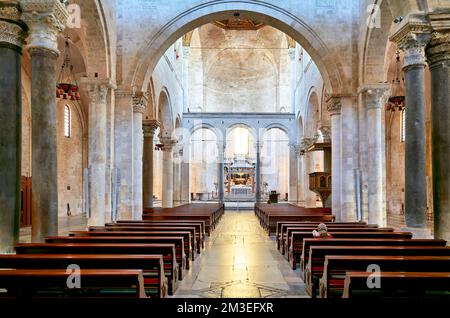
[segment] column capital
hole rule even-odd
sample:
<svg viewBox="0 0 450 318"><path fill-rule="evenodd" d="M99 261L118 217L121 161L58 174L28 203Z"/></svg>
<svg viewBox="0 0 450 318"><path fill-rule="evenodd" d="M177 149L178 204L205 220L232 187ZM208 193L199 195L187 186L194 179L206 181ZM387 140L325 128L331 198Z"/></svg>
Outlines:
<svg viewBox="0 0 450 318"><path fill-rule="evenodd" d="M383 83L377 83L375 84L367 84L363 85L358 88L358 93L362 95L367 109L381 109L386 103L389 96L390 88L389 84Z"/></svg>
<svg viewBox="0 0 450 318"><path fill-rule="evenodd" d="M450 61L450 31L444 32L440 32L436 31L432 33L431 38L430 44L427 50L427 57L431 67L435 64L445 61Z"/></svg>
<svg viewBox="0 0 450 318"><path fill-rule="evenodd" d="M147 106L148 102L148 92L137 92L132 95L133 106L133 112L135 113L139 113L143 114Z"/></svg>
<svg viewBox="0 0 450 318"><path fill-rule="evenodd" d="M341 114L342 105L341 102L341 97L336 95L328 95L326 98L327 109L330 114L330 116L339 115Z"/></svg>
<svg viewBox="0 0 450 318"><path fill-rule="evenodd" d="M331 142L331 127L327 125L321 125L318 129L321 133L322 134L323 142Z"/></svg>
<svg viewBox="0 0 450 318"><path fill-rule="evenodd" d="M111 79L106 79L87 77L82 77L80 80L80 84L85 88L88 93L92 103L99 103L106 102L107 92L108 94L109 89L114 89L117 87Z"/></svg>
<svg viewBox="0 0 450 318"><path fill-rule="evenodd" d="M429 22L427 18L424 14L410 14L402 23L394 34L390 37L390 41L395 42L400 50L404 51L404 68L411 66L426 65L425 49L429 42L431 37L430 32L431 31Z"/></svg>
<svg viewBox="0 0 450 318"><path fill-rule="evenodd" d="M160 140L163 145L163 151L166 152L172 152L174 147L177 143L177 141L171 138L167 137L164 137L160 138Z"/></svg>
<svg viewBox="0 0 450 318"><path fill-rule="evenodd" d="M31 52L35 49L42 49L47 50L56 55L59 55L57 39L58 34L64 31L67 25L69 17L69 14L65 6L58 0L21 0L21 5L23 10L22 19L26 22L30 29L30 39L28 48Z"/></svg>
<svg viewBox="0 0 450 318"><path fill-rule="evenodd" d="M156 120L143 120L143 125L144 137L148 137L153 138L155 132L160 125L158 121Z"/></svg>
<svg viewBox="0 0 450 318"><path fill-rule="evenodd" d="M5 2L0 3L0 42L3 42L14 45L21 49L27 36L27 26L20 20L21 16L21 9L18 0Z"/></svg>

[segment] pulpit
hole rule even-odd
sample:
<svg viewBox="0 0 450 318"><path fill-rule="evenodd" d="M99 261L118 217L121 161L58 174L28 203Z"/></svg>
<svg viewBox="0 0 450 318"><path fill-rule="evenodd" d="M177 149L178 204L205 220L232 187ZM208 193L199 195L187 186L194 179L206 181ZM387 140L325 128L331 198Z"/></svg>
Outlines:
<svg viewBox="0 0 450 318"><path fill-rule="evenodd" d="M330 173L324 172L317 172L309 174L309 189L320 196L321 199L324 207L325 207L326 202L331 193L332 180L330 179L332 178Z"/></svg>

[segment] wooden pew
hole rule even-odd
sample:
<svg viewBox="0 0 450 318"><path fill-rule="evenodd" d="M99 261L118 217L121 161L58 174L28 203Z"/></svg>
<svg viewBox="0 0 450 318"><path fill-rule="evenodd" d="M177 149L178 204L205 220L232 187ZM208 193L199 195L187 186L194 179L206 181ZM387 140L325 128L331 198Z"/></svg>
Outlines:
<svg viewBox="0 0 450 318"><path fill-rule="evenodd" d="M368 288L367 281L373 273L363 272L352 272L346 272L344 284L343 298L372 298L393 297L418 297L422 298L427 297L450 297L450 272L441 273L437 272L380 272L380 288Z"/></svg>
<svg viewBox="0 0 450 318"><path fill-rule="evenodd" d="M154 222L148 223L150 222L140 223L135 222L129 223L124 222L118 223L108 223L104 225L107 227L137 227L141 228L162 227L170 227L175 229L185 227L194 227L195 229L197 252L200 254L205 244L204 243L205 236L202 232L202 226L200 222L195 222L193 221L188 223L186 222L174 223L176 222Z"/></svg>
<svg viewBox="0 0 450 318"><path fill-rule="evenodd" d="M186 255L184 251L184 241L183 237L169 236L166 237L162 236L157 236L153 237L145 236L141 237L137 236L130 237L116 236L99 236L95 237L81 236L52 236L45 239L45 243L129 243L156 244L160 243L175 244L176 260L179 266L178 273L178 279L182 280L184 276L184 272L186 271Z"/></svg>
<svg viewBox="0 0 450 318"><path fill-rule="evenodd" d="M263 226L267 232L269 236L276 234L276 226L277 222L304 221L312 221L322 223L332 222L335 218L331 215L325 214L292 214L289 213L285 214L273 214L267 215L266 220Z"/></svg>
<svg viewBox="0 0 450 318"><path fill-rule="evenodd" d="M450 248L444 247L422 246L314 246L310 248L309 255L309 260L306 266L304 275L306 288L307 292L314 298L317 294L317 290L319 287L319 281L323 274L325 258L328 255L369 256L377 255L388 256L450 256Z"/></svg>
<svg viewBox="0 0 450 318"><path fill-rule="evenodd" d="M216 226L224 213L224 204L218 203L211 204L206 203L204 204L188 204L171 208L144 208L143 214L142 216L143 220L160 220L169 219L200 220L205 221L206 230L209 235Z"/></svg>
<svg viewBox="0 0 450 318"><path fill-rule="evenodd" d="M331 233L354 232L354 233L361 232L394 232L394 228L371 228L359 227L355 228L351 227L331 227L327 230ZM287 256L289 251L291 234L294 232L312 232L317 228L294 227L286 227L284 235L282 234L284 241L282 241L281 246L285 249L282 250L282 254Z"/></svg>
<svg viewBox="0 0 450 318"><path fill-rule="evenodd" d="M196 233L195 227L190 227L184 226L186 227L168 226L108 226L103 227L99 226L92 226L87 229L92 232L97 232L95 231L103 232L107 231L116 233L122 231L127 232L131 232L162 231L170 231L168 232L177 231L183 231L190 232L192 240L191 241L193 251L197 251L197 242L195 238L197 236ZM191 259L195 261L195 253L191 253Z"/></svg>
<svg viewBox="0 0 450 318"><path fill-rule="evenodd" d="M35 254L15 255L11 254L9 255L0 255L0 269L67 269L69 265L78 265L81 269L83 274L86 269L138 269L143 271L144 285L147 296L154 298L163 298L167 297L168 289L168 283L164 273L164 265L162 255L133 255L127 254L123 255L109 254L94 255L90 254Z"/></svg>
<svg viewBox="0 0 450 318"><path fill-rule="evenodd" d="M16 244L16 250L17 254L130 254L153 255L162 255L164 263L164 271L167 278L168 279L169 295L173 295L177 287L178 275L178 266L176 259L175 244L136 244L114 243L28 243L26 244Z"/></svg>
<svg viewBox="0 0 450 318"><path fill-rule="evenodd" d="M352 238L356 239L365 238L375 238L386 239L390 238L399 239L412 239L412 232L338 232L328 231L334 238ZM288 260L291 264L293 269L296 269L296 264L300 262L303 246L303 240L306 238L313 238L312 232L292 232L291 235L289 248L288 255Z"/></svg>
<svg viewBox="0 0 450 318"><path fill-rule="evenodd" d="M445 247L447 242L445 240L433 239L380 239L360 238L356 240L351 238L336 238L323 240L318 238L307 238L303 240L303 247L301 256L300 267L301 270L300 273L303 280L303 273L309 260L309 251L311 247L316 246L430 246Z"/></svg>
<svg viewBox="0 0 450 318"><path fill-rule="evenodd" d="M92 297L128 297L147 298L144 289L143 274L141 270L98 270L100 269L91 270L87 269L82 271L82 284L80 289L71 289L67 288L67 281L68 275L64 269L24 270L11 270L0 270L0 289L6 289L8 292L0 293L0 297L13 297L21 299L38 298L43 297L47 298L56 297L75 297L79 298Z"/></svg>
<svg viewBox="0 0 450 318"><path fill-rule="evenodd" d="M280 249L281 243L281 233L285 233L284 228L294 226L314 227L314 230L321 223L317 222L312 222L290 221L281 221L277 222L276 231L276 235L277 249ZM326 226L329 228L339 227L358 228L364 227L365 228L376 228L379 226L375 224L367 224L364 222L325 222Z"/></svg>
<svg viewBox="0 0 450 318"><path fill-rule="evenodd" d="M446 272L450 267L450 257L446 256L357 256L353 255L347 256L333 256L326 256L324 267L323 275L320 281L320 297L325 298L338 297L342 297L344 287L345 273L355 271L367 271L368 266L375 264L379 266L383 272Z"/></svg>
<svg viewBox="0 0 450 318"><path fill-rule="evenodd" d="M170 219L166 219L161 221L157 220L118 220L114 223L117 224L128 224L132 225L137 224L141 225L142 224L151 224L155 225L168 224L177 223L175 224L193 223L197 225L199 225L200 228L199 233L201 233L203 239L201 248L205 248L206 229L204 221L196 220L190 220Z"/></svg>
<svg viewBox="0 0 450 318"><path fill-rule="evenodd" d="M192 254L194 254L193 245L192 245L194 240L190 232L182 231L73 231L69 233L69 236L85 236L93 237L97 236L100 237L104 236L127 237L132 237L136 236L141 237L163 237L165 236L170 237L174 236L183 237L184 243L184 249L186 257L186 269L190 269L192 257Z"/></svg>

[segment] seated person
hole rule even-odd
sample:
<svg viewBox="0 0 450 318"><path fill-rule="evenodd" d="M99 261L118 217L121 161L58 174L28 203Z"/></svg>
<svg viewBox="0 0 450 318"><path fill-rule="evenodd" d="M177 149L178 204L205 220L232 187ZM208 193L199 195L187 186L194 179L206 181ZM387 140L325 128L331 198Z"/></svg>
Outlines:
<svg viewBox="0 0 450 318"><path fill-rule="evenodd" d="M323 223L320 223L317 228L312 233L315 238L332 238L332 235L329 233L328 232L327 226Z"/></svg>

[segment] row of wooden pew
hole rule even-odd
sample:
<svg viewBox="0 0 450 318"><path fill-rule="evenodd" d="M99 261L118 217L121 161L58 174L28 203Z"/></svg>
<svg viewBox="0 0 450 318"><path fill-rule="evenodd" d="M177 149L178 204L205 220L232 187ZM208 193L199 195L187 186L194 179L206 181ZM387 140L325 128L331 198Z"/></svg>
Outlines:
<svg viewBox="0 0 450 318"><path fill-rule="evenodd" d="M345 297L450 297L450 248L445 240L431 239L413 239L411 232L397 232L392 228L380 228L376 225L368 224L361 222L339 223L326 223L332 238L322 239L313 237L312 231L317 228L318 222L305 221L301 218L297 221L277 221L275 235L277 248L291 264L293 269L300 267L300 275L304 280L308 294L312 297L332 298Z"/></svg>
<svg viewBox="0 0 450 318"><path fill-rule="evenodd" d="M326 222L330 222L334 220L334 217L331 212L331 208L306 208L297 206L287 203L278 204L256 203L254 207L255 214L259 220L261 226L270 235L275 234L277 222L286 221L284 222L293 221L307 221Z"/></svg>
<svg viewBox="0 0 450 318"><path fill-rule="evenodd" d="M224 212L224 204L193 204L184 206L185 213L179 207L158 212L144 211L143 220L122 220L99 227L89 227L87 231L75 231L66 236L47 237L43 243L16 244L16 255L0 255L0 297L38 298L47 297L62 297L93 298L116 297L163 298L174 294L180 282L192 267L192 261L204 250L206 237L214 229ZM81 286L71 285L69 281L76 282L78 277Z"/></svg>

